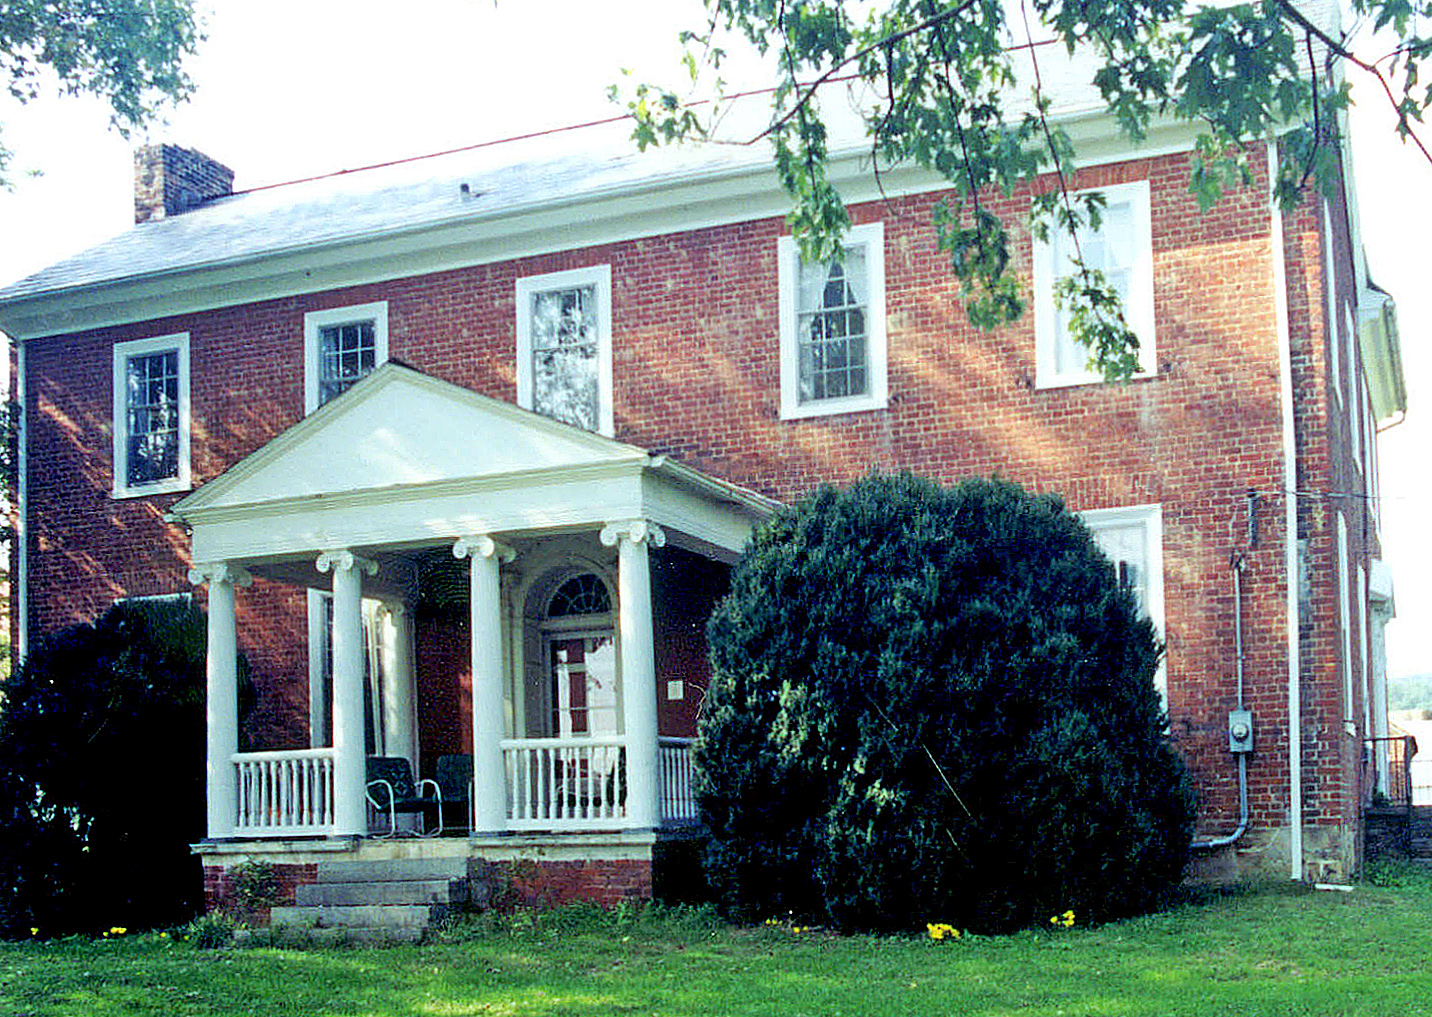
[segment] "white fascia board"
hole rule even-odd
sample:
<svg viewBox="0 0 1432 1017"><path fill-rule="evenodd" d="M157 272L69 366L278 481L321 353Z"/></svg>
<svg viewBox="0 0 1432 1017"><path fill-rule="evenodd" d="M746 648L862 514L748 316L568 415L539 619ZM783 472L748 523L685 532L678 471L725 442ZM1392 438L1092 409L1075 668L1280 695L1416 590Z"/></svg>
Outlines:
<svg viewBox="0 0 1432 1017"><path fill-rule="evenodd" d="M0 326L21 341L164 317L671 233L782 216L789 211L790 199L780 188L768 162L733 169L727 166L676 177L665 175L567 199L511 206L486 215L307 246L278 249L232 262L217 261L195 267L19 298L0 306ZM1171 121L1157 125L1143 142L1133 143L1111 132L1107 115L1093 110L1061 121L1076 145L1081 166L1188 151L1197 132L1191 125ZM876 181L866 149L835 154L829 172L848 205L947 188L949 182L929 171L904 166L883 172Z"/></svg>
<svg viewBox="0 0 1432 1017"><path fill-rule="evenodd" d="M654 455L651 463L652 469L670 476L674 481L708 497L742 507L754 518L766 518L786 506L778 500L721 479L710 476L663 455Z"/></svg>
<svg viewBox="0 0 1432 1017"><path fill-rule="evenodd" d="M474 534L517 535L559 531L585 527L598 528L613 519L637 517L643 513L642 467L629 465L620 470L610 467L526 477L519 483L512 477L368 491L340 497L319 496L247 507L195 512L182 519L191 526L193 560L258 562L290 558L333 548L400 548L435 544Z"/></svg>
<svg viewBox="0 0 1432 1017"><path fill-rule="evenodd" d="M667 530L674 542L730 563L742 554L754 528L764 517L730 501L713 501L688 488L671 483L669 478L648 471L643 480L643 515ZM681 540L676 534L694 538L694 542Z"/></svg>

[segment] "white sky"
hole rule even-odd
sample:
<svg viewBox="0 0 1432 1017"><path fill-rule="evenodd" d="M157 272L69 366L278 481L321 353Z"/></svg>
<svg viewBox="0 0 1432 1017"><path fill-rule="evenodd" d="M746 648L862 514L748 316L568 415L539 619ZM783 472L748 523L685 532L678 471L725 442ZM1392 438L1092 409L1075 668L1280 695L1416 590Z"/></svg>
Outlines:
<svg viewBox="0 0 1432 1017"><path fill-rule="evenodd" d="M607 117L619 112L604 97L626 66L648 79L679 82L677 30L702 24L698 0L499 0L410 0L397 7L385 0L211 0L207 41L190 69L200 88L151 138L199 148L235 169L240 189ZM1432 373L1426 338L1432 319L1432 291L1425 254L1432 231L1432 167L1392 137L1378 95L1357 93L1365 104L1354 112L1355 165L1364 240L1373 277L1397 299L1411 406L1407 421L1382 436L1385 556L1395 575L1398 617L1388 629L1390 674L1432 673L1432 543L1424 534L1432 502L1432 415L1419 399ZM10 282L128 228L132 220L131 144L106 128L106 112L92 100L43 101L18 109L0 102L6 142L17 154L14 191L0 194L0 283ZM749 85L732 72L732 85Z"/></svg>

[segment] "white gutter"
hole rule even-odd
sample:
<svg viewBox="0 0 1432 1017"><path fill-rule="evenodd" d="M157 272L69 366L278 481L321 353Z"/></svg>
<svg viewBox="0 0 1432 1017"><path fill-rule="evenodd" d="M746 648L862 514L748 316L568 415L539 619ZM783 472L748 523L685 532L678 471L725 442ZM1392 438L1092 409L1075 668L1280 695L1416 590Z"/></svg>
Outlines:
<svg viewBox="0 0 1432 1017"><path fill-rule="evenodd" d="M1291 360L1291 336L1285 274L1285 252L1282 214L1272 193L1273 183L1277 180L1278 162L1276 142L1271 140L1267 142L1271 224L1271 261L1279 362L1284 497L1286 626L1288 670L1288 744L1290 852L1290 879L1303 880L1303 830L1301 746L1301 696L1300 675L1298 578L1296 441Z"/></svg>

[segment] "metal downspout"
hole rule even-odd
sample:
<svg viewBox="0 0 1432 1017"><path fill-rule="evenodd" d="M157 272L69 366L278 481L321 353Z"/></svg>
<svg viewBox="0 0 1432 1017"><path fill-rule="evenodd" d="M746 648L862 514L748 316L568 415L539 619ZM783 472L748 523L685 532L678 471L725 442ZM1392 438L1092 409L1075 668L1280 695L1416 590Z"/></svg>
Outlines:
<svg viewBox="0 0 1432 1017"><path fill-rule="evenodd" d="M1271 224L1270 232L1272 281L1274 290L1279 366L1283 471L1286 654L1288 662L1287 696L1290 878L1299 882L1303 877L1303 820L1301 746L1301 706L1298 583L1297 507L1297 458L1291 358L1291 335L1286 285L1285 248L1282 216L1272 192L1278 169L1276 141L1269 139L1267 146Z"/></svg>

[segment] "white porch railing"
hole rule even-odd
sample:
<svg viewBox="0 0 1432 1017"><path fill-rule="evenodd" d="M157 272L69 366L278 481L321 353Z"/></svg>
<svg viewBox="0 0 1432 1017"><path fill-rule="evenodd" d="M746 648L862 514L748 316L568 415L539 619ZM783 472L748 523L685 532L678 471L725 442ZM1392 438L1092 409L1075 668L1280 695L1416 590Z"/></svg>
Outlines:
<svg viewBox="0 0 1432 1017"><path fill-rule="evenodd" d="M681 824L694 823L699 820L699 813L692 791L693 753L692 748L695 739L663 736L659 740L658 804L660 817L664 822Z"/></svg>
<svg viewBox="0 0 1432 1017"><path fill-rule="evenodd" d="M627 827L625 738L618 737L510 739L501 742L507 783L508 830L600 830ZM314 749L237 753L230 758L236 769L237 799L234 835L264 837L331 835L334 823L333 749ZM657 786L659 816L663 823L691 824L700 818L691 790L693 738L659 738Z"/></svg>
<svg viewBox="0 0 1432 1017"><path fill-rule="evenodd" d="M627 825L626 802L625 739L618 737L511 739L501 741L507 782L508 828L514 830L607 829Z"/></svg>
<svg viewBox="0 0 1432 1017"><path fill-rule="evenodd" d="M235 824L235 835L266 836L322 835L331 833L334 825L333 748L236 753L231 758L237 772L237 812Z"/></svg>

